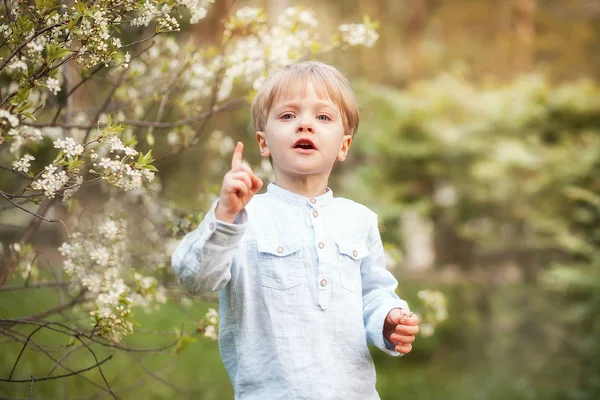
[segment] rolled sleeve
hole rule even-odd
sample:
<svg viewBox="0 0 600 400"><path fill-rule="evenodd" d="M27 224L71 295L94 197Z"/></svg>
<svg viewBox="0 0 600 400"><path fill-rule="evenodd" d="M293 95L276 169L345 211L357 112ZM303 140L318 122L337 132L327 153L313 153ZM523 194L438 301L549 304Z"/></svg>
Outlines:
<svg viewBox="0 0 600 400"><path fill-rule="evenodd" d="M242 210L234 222L229 223L218 220L215 215L215 210L219 202L218 198L212 205L203 220L197 228L186 235L178 245L172 255L172 267L183 287L192 294L199 294L217 291L226 285L231 276L230 268L234 253L245 231L247 223L247 215L246 210Z"/></svg>

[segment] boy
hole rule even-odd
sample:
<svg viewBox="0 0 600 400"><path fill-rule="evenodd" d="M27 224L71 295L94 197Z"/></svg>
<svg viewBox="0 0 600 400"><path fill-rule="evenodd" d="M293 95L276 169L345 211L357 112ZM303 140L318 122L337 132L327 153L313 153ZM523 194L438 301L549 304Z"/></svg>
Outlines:
<svg viewBox="0 0 600 400"><path fill-rule="evenodd" d="M348 82L337 69L319 62L300 62L286 67L270 76L257 93L251 108L260 154L272 160L276 182L268 186L266 194L257 194L263 183L242 160L243 144L239 142L234 150L231 170L225 174L219 198L212 206L198 228L186 235L173 254L172 265L183 286L192 293L219 291L220 320L219 343L222 358L233 385L236 400L303 399L353 399L362 400L379 399L375 386L375 371L367 343L373 344L390 355L401 355L411 351L419 320L394 292L397 282L387 270L376 215L365 207L349 200L334 197L327 185L334 163L345 159L359 122L358 108Z"/></svg>

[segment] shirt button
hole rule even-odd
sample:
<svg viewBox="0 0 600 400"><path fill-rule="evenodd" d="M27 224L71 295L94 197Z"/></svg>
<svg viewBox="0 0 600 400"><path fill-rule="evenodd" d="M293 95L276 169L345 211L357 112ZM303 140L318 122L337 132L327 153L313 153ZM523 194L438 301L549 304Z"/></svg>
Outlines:
<svg viewBox="0 0 600 400"><path fill-rule="evenodd" d="M353 250L353 253L354 257L357 257L358 254L356 250Z"/></svg>
<svg viewBox="0 0 600 400"><path fill-rule="evenodd" d="M312 198L309 199L310 203L315 204L316 204L316 199Z"/></svg>
<svg viewBox="0 0 600 400"><path fill-rule="evenodd" d="M323 249L325 245L323 244L325 243L319 242L318 245L319 248L322 249Z"/></svg>
<svg viewBox="0 0 600 400"><path fill-rule="evenodd" d="M283 247L278 247L277 250L278 253L282 253L284 251Z"/></svg>
<svg viewBox="0 0 600 400"><path fill-rule="evenodd" d="M320 285L323 287L327 286L328 282L326 279L322 279L320 282Z"/></svg>
<svg viewBox="0 0 600 400"><path fill-rule="evenodd" d="M209 227L211 230L214 229L214 225L215 227L214 223L210 223L209 226Z"/></svg>
<svg viewBox="0 0 600 400"><path fill-rule="evenodd" d="M313 212L313 217L317 218L318 217L318 213L315 209Z"/></svg>

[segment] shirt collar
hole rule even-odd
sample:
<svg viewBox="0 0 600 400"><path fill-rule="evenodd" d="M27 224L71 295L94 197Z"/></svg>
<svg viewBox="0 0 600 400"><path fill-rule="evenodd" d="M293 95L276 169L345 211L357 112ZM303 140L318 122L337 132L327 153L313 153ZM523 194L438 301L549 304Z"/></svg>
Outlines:
<svg viewBox="0 0 600 400"><path fill-rule="evenodd" d="M307 204L312 207L325 205L326 204L333 200L333 192L331 188L327 187L327 191L323 194L319 196L313 197L305 197L301 195L291 192L280 187L273 183L270 183L267 187L267 194L273 197L283 201L287 203L298 205L302 205Z"/></svg>

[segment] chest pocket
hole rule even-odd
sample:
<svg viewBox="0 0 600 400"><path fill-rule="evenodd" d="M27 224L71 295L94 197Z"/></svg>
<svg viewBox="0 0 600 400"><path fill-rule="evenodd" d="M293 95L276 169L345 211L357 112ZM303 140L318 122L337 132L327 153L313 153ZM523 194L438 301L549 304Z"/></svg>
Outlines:
<svg viewBox="0 0 600 400"><path fill-rule="evenodd" d="M360 267L363 259L370 254L366 245L362 242L340 240L336 240L336 243L338 251L338 266L341 286L352 293L361 292L362 284Z"/></svg>
<svg viewBox="0 0 600 400"><path fill-rule="evenodd" d="M302 282L302 276L303 266L301 252L302 242L297 238L281 236L266 236L257 239L258 260L260 271L262 285L273 289L284 290L291 288L298 285Z"/></svg>

